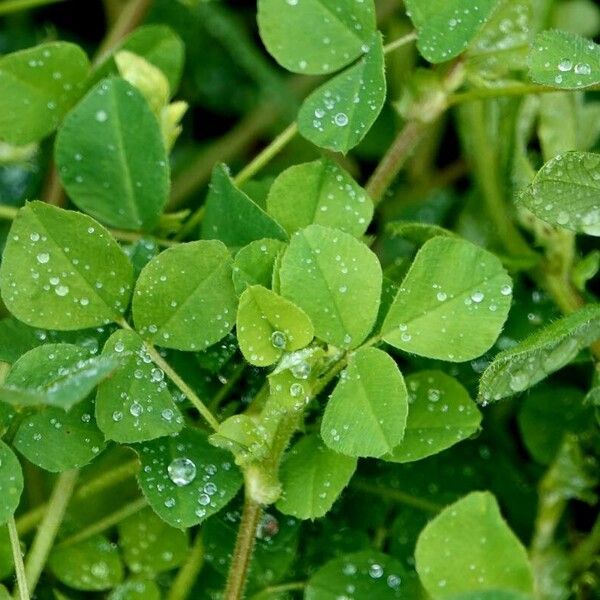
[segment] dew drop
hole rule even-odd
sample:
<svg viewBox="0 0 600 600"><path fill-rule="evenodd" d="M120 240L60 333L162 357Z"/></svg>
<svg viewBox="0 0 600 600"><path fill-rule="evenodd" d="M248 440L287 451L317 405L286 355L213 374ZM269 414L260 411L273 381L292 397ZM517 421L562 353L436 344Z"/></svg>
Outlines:
<svg viewBox="0 0 600 600"><path fill-rule="evenodd" d="M45 264L49 262L50 257L48 253L39 253L36 258L37 258L37 261L41 264Z"/></svg>
<svg viewBox="0 0 600 600"><path fill-rule="evenodd" d="M563 72L568 72L572 70L573 68L573 64L571 60L567 58L563 58L558 64L558 69Z"/></svg>
<svg viewBox="0 0 600 600"><path fill-rule="evenodd" d="M180 487L188 485L195 479L197 471L195 463L191 460L187 458L179 457L181 458L176 458L168 465L167 470L170 480L176 485Z"/></svg>
<svg viewBox="0 0 600 600"><path fill-rule="evenodd" d="M285 349L287 344L287 336L281 331L276 330L272 332L270 339L273 347L279 349Z"/></svg>
<svg viewBox="0 0 600 600"><path fill-rule="evenodd" d="M337 113L334 117L334 121L337 126L342 127L346 126L347 125L349 121L348 117L345 113L339 112L341 113Z"/></svg>

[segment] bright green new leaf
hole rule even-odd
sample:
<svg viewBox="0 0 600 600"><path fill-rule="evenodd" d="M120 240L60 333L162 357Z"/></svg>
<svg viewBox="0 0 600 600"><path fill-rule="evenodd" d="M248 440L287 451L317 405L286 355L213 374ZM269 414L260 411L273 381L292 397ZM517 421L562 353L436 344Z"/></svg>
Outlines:
<svg viewBox="0 0 600 600"><path fill-rule="evenodd" d="M117 547L102 535L96 535L88 539L74 544L62 546L58 545L52 551L49 558L49 567L59 581L70 588L83 591L99 591L111 589L123 581L124 571Z"/></svg>
<svg viewBox="0 0 600 600"><path fill-rule="evenodd" d="M0 439L0 496L3 500L0 503L0 524L6 523L9 518L12 517L18 506L23 488L23 477L20 464L17 458L9 446Z"/></svg>
<svg viewBox="0 0 600 600"><path fill-rule="evenodd" d="M465 388L455 379L440 371L421 371L407 377L406 382L409 395L409 406L405 434L403 440L386 459L395 462L409 462L421 459L444 450L465 439L477 431L481 422L481 415Z"/></svg>
<svg viewBox="0 0 600 600"><path fill-rule="evenodd" d="M421 590L415 576L407 571L400 562L389 556L376 551L365 551L338 557L329 561L312 575L305 590L305 600L332 600L346 597L350 587L353 598L380 600L413 600L421 597Z"/></svg>
<svg viewBox="0 0 600 600"><path fill-rule="evenodd" d="M326 444L334 451L350 456L365 457L378 457L390 452L403 440L408 412L407 391L402 375L393 359L383 351L373 348L367 348L358 351L350 357L347 369L341 376L327 404L321 425L321 435Z"/></svg>
<svg viewBox="0 0 600 600"><path fill-rule="evenodd" d="M23 145L40 140L52 132L59 124L65 114L77 100L82 93L84 84L89 72L89 61L81 48L71 43L53 42L6 55L0 59L0 140L17 145Z"/></svg>
<svg viewBox="0 0 600 600"><path fill-rule="evenodd" d="M373 204L364 191L348 173L331 160L324 158L316 161L292 166L280 174L272 185L267 198L267 211L291 234L314 223L342 230L357 237L363 235L371 220L373 213Z"/></svg>
<svg viewBox="0 0 600 600"><path fill-rule="evenodd" d="M591 41L576 34L563 31L553 30L540 33L536 38L532 46L528 59L530 74L531 78L537 83L563 89L582 89L600 82L600 46Z"/></svg>
<svg viewBox="0 0 600 600"><path fill-rule="evenodd" d="M127 518L119 524L119 545L122 551L124 562L132 572L149 578L153 578L160 573L174 569L185 561L188 551L188 535L179 529L173 528L168 525L155 514L151 509L147 508Z"/></svg>
<svg viewBox="0 0 600 600"><path fill-rule="evenodd" d="M236 248L245 246L251 242L265 238L287 240L287 234L281 226L245 193L236 187L225 165L221 164L216 166L213 171L209 192L206 202L201 231L201 238L220 240L228 246Z"/></svg>
<svg viewBox="0 0 600 600"><path fill-rule="evenodd" d="M236 494L242 483L242 478L238 469L232 462L231 454L210 444L205 433L200 430L185 429L178 434L135 446L142 464L138 477L139 484L150 505L160 518L173 527L184 529L200 523L223 508Z"/></svg>
<svg viewBox="0 0 600 600"><path fill-rule="evenodd" d="M47 344L33 349L22 356L12 367L4 382L0 387L0 400L17 406L52 406L66 410L87 397L96 385L113 373L120 363L120 358L113 353L102 356L90 356L89 352L78 346L70 344Z"/></svg>
<svg viewBox="0 0 600 600"><path fill-rule="evenodd" d="M346 153L363 139L377 118L385 102L386 90L385 68L381 34L376 34L365 46L366 51L363 57L355 64L325 83L307 97L303 103L298 115L298 127L301 135L316 145L338 152Z"/></svg>
<svg viewBox="0 0 600 600"><path fill-rule="evenodd" d="M280 276L280 293L291 300L306 312L314 325L316 336L326 342L347 348L357 347L368 335L376 319L381 291L382 279L381 267L375 254L366 246L348 234L318 225L312 225L294 234L281 262Z"/></svg>
<svg viewBox="0 0 600 600"><path fill-rule="evenodd" d="M12 314L20 320L34 327L64 330L73 330L104 325L114 321L120 321L129 304L133 274L131 263L107 230L91 218L78 212L63 210L35 200L21 209L11 228L0 269L0 288L4 302Z"/></svg>
<svg viewBox="0 0 600 600"><path fill-rule="evenodd" d="M406 0L407 13L416 27L418 34L417 44L420 52L430 63L439 63L448 61L465 51L470 43L490 17L498 3L498 0L478 0L474 3L470 0Z"/></svg>
<svg viewBox="0 0 600 600"><path fill-rule="evenodd" d="M277 258L282 252L285 247L284 241L270 239L262 239L252 242L238 251L235 255L232 274L234 287L237 294L241 295L248 285L261 285L270 289L272 283L274 267Z"/></svg>
<svg viewBox="0 0 600 600"><path fill-rule="evenodd" d="M97 426L93 417L94 411L93 400L88 400L77 405L68 412L55 408L47 408L24 418L15 436L14 447L32 463L50 472L59 472L84 466L94 459L105 447L104 436Z"/></svg>
<svg viewBox="0 0 600 600"><path fill-rule="evenodd" d="M57 136L55 156L61 180L69 196L78 207L111 226L127 229L141 229L150 230L156 225L168 198L169 188L169 165L159 123L142 93L123 79L114 78L101 81L69 114Z"/></svg>
<svg viewBox="0 0 600 600"><path fill-rule="evenodd" d="M383 339L396 348L422 356L454 362L461 362L478 357L493 345L501 331L511 304L512 284L499 259L489 252L462 239L446 237L434 237L425 243L418 253L401 286L382 327Z"/></svg>
<svg viewBox="0 0 600 600"><path fill-rule="evenodd" d="M159 587L153 580L139 579L136 578L127 580L113 589L108 597L108 600L161 600L162 596ZM493 598L489 600L495 600Z"/></svg>
<svg viewBox="0 0 600 600"><path fill-rule="evenodd" d="M283 460L279 474L282 486L282 494L276 505L281 512L302 519L315 519L324 516L349 482L356 468L357 462L355 458L345 456L332 451L325 447L316 433L302 437L288 452Z"/></svg>
<svg viewBox="0 0 600 600"><path fill-rule="evenodd" d="M488 492L473 492L443 510L424 528L419 537L415 553L417 571L424 587L434 600L450 599L460 594L491 590L502 590L529 593L533 591L533 577L526 550L503 519L494 496Z"/></svg>
<svg viewBox="0 0 600 600"><path fill-rule="evenodd" d="M184 66L185 50L182 40L170 27L160 24L149 24L138 28L126 38L119 50L127 50L140 56L153 65L161 70L168 79L172 96L178 88Z"/></svg>
<svg viewBox="0 0 600 600"><path fill-rule="evenodd" d="M264 287L257 285L247 287L240 299L237 317L236 330L240 349L248 362L257 366L266 366L274 364L280 358L283 353L298 350L308 345L314 337L314 328L309 318L304 311L291 302Z"/></svg>
<svg viewBox="0 0 600 600"><path fill-rule="evenodd" d="M541 385L527 394L520 406L518 416L518 424L523 442L534 459L542 464L550 464L556 456L565 437L568 433L584 435L594 421L592 408L584 402L583 394L576 388L557 385Z"/></svg>
<svg viewBox="0 0 600 600"><path fill-rule="evenodd" d="M196 241L167 249L151 261L142 271L136 283L132 309L136 328L145 339L164 347L190 351L200 351L222 339L234 326L237 300L232 281L232 259L226 247L220 241Z"/></svg>
<svg viewBox="0 0 600 600"><path fill-rule="evenodd" d="M498 354L484 372L479 382L479 402L487 402L498 400L526 390L572 361L581 350L600 338L600 304L587 306L554 322L526 338L518 344Z"/></svg>
<svg viewBox="0 0 600 600"><path fill-rule="evenodd" d="M353 61L365 52L376 27L374 2L370 0L357 1L352 0L258 0L258 22L261 38L267 49L280 64L290 71L307 74L324 74L334 72Z"/></svg>
<svg viewBox="0 0 600 600"><path fill-rule="evenodd" d="M180 431L183 425L183 418L168 388L162 369L154 365L146 351L140 337L133 331L120 330L114 333L106 343L103 353L109 356L124 355L124 360L111 378L103 382L98 388L95 411L98 425L108 439L123 443L141 442L168 435Z"/></svg>
<svg viewBox="0 0 600 600"><path fill-rule="evenodd" d="M559 155L547 162L536 175L532 183L519 197L519 202L531 211L539 218L553 225L594 236L600 236L600 154L581 152L568 152Z"/></svg>

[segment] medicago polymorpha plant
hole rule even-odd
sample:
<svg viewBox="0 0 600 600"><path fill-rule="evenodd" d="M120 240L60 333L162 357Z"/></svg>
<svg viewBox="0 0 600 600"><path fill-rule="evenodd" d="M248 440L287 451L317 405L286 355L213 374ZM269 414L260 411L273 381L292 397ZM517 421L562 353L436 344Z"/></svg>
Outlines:
<svg viewBox="0 0 600 600"><path fill-rule="evenodd" d="M227 600L591 600L600 594L598 499L600 312L597 274L600 263L600 87L600 9L591 0L258 0L258 4L192 0L3 0L0 42L0 295L0 598L166 600L223 598Z"/></svg>

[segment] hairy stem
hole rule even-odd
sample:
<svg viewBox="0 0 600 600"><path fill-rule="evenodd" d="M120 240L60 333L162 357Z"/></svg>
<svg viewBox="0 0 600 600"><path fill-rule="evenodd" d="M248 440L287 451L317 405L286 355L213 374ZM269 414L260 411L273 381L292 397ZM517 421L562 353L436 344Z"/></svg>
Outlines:
<svg viewBox="0 0 600 600"><path fill-rule="evenodd" d="M14 517L11 517L8 522L8 528L11 546L12 556L16 574L17 584L18 600L28 600L30 599L28 588L19 538Z"/></svg>
<svg viewBox="0 0 600 600"><path fill-rule="evenodd" d="M198 532L189 553L186 561L178 572L168 593L166 600L186 600L190 594L195 581L204 563L204 550L201 532Z"/></svg>
<svg viewBox="0 0 600 600"><path fill-rule="evenodd" d="M59 475L48 504L47 510L36 534L26 560L25 567L26 578L29 590L33 594L47 560L74 489L75 483L79 474L78 470L68 470Z"/></svg>
<svg viewBox="0 0 600 600"><path fill-rule="evenodd" d="M77 533L60 542L59 546L69 546L75 544L107 530L134 514L135 514L147 506L147 500L144 498L138 498L120 509L106 516L95 523L81 530Z"/></svg>
<svg viewBox="0 0 600 600"><path fill-rule="evenodd" d="M250 562L256 538L256 533L262 510L260 504L246 494L243 509L242 516L225 589L223 600L241 600L243 596Z"/></svg>

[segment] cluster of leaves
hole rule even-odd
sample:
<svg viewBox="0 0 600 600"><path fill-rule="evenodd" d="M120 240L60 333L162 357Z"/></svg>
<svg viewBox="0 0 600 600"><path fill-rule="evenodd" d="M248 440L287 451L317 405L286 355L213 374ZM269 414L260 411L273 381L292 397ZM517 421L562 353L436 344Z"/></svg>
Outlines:
<svg viewBox="0 0 600 600"><path fill-rule="evenodd" d="M238 598L497 600L584 600L600 594L600 521L594 521L600 441L600 308L594 292L600 254L594 243L600 232L600 102L593 96L600 83L600 10L589 0L405 0L404 9L371 0L258 0L257 14L214 2L157 0L137 28L148 2L129 0L107 38L110 42L92 62L80 46L60 40L30 45L38 33L34 21L7 21L9 50L0 60L0 217L8 222L2 231L0 351L0 574L0 600L17 572L19 597L80 598L99 593L122 599ZM242 167L252 145L288 119L293 123L234 178L227 164ZM211 142L198 133L210 118L227 128L233 114L241 123ZM293 78L291 86L251 36L256 22L264 48L284 70L327 79ZM312 89L299 104L294 86ZM207 194L196 193L210 170ZM120 2L104 2L109 18Z"/></svg>

